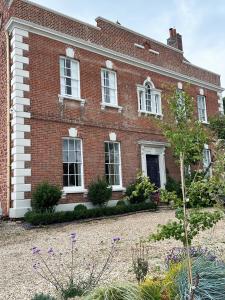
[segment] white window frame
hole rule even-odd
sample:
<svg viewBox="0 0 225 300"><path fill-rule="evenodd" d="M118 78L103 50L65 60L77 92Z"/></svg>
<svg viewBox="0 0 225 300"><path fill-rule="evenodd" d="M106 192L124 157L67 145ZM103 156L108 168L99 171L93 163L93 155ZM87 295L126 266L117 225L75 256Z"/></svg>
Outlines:
<svg viewBox="0 0 225 300"><path fill-rule="evenodd" d="M203 95L198 95L197 98L197 102L198 114L198 118L201 123L208 123L207 114L206 97ZM203 103L204 108L202 107L200 107L200 99L201 101L201 106ZM205 113L202 113L203 112Z"/></svg>
<svg viewBox="0 0 225 300"><path fill-rule="evenodd" d="M162 111L161 94L161 90L156 89L153 84L153 83L149 81L145 81L143 85L137 85L138 106L138 111L139 113L150 114L158 116L162 116ZM147 100L146 97L146 93L147 85L149 85L151 90L151 110L147 110L147 106L146 104ZM158 98L158 104L157 106L156 98ZM158 110L157 108L158 105Z"/></svg>
<svg viewBox="0 0 225 300"><path fill-rule="evenodd" d="M105 156L105 144L107 143L118 144L119 154L119 171L120 181L119 185L112 185L112 190L115 191L120 191L124 190L122 182L122 169L121 152L121 146L120 142L112 141L104 141L104 158ZM106 164L106 161L104 161L104 168ZM106 172L105 175L106 177Z"/></svg>
<svg viewBox="0 0 225 300"><path fill-rule="evenodd" d="M80 89L80 65L79 61L65 56L60 56L59 62L60 62L60 96L67 99L81 100ZM63 74L62 73L61 68L62 60L68 60L76 64L77 66L77 78L73 78L72 76L72 72L71 71L71 76L66 76ZM65 80L65 78L70 78L71 80L71 94L66 94L62 84L62 80ZM77 94L76 96L73 92L72 84L72 81L76 81L77 83Z"/></svg>
<svg viewBox="0 0 225 300"><path fill-rule="evenodd" d="M204 145L203 154L203 170L206 171L209 166L210 166L210 167L207 174L210 176L212 175L212 167L210 165L212 161L211 156L211 150L210 150L208 145L206 144Z"/></svg>
<svg viewBox="0 0 225 300"><path fill-rule="evenodd" d="M107 69L108 68L102 68L101 71L101 82L102 100L102 105L114 107L118 107L118 99L117 82L117 73L115 71ZM113 75L115 79L115 84L114 88L109 87L104 85L104 73L107 72L110 74L108 75L113 74ZM113 104L110 99L110 102L106 102L105 99L105 94L104 89L107 88L114 91L115 98L115 102Z"/></svg>
<svg viewBox="0 0 225 300"><path fill-rule="evenodd" d="M64 142L64 140L79 140L80 142L81 160L81 185L79 186L72 186L66 187L68 186L63 186L63 192L67 194L68 193L82 193L86 192L85 188L84 187L84 169L83 152L83 143L82 139L78 138L68 137L64 137L62 140L62 142ZM62 149L62 155L63 153L63 148ZM62 148L63 147L63 143L62 144ZM63 171L63 175L64 177L64 173ZM63 162L64 164L64 161Z"/></svg>

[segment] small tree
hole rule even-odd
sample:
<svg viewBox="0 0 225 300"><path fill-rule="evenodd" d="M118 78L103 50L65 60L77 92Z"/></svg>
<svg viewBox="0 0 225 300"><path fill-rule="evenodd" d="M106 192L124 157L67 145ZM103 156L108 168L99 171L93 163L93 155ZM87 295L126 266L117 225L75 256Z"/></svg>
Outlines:
<svg viewBox="0 0 225 300"><path fill-rule="evenodd" d="M186 250L188 265L188 273L190 292L191 296L193 285L192 280L192 270L190 252L190 243L192 239L199 231L213 226L221 217L221 216L217 214L207 213L207 217L205 214L193 214L189 215L187 208L187 189L185 179L185 168L192 164L196 164L202 160L202 156L204 145L208 143L209 138L206 130L196 118L194 112L194 105L193 98L189 96L186 92L175 90L172 94L168 101L169 108L168 113L164 121L159 123L165 136L171 145L174 154L178 162L180 170L183 208L181 212L177 216L179 222L170 222L162 227L153 238L156 240L173 237L182 241ZM209 217L209 222L204 223Z"/></svg>

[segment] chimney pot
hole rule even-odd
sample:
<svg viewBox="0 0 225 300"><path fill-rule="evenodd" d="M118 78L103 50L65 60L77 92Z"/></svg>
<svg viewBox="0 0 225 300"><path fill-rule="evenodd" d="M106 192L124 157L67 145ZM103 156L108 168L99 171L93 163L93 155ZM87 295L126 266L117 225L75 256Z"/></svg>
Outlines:
<svg viewBox="0 0 225 300"><path fill-rule="evenodd" d="M169 45L182 51L183 51L182 38L182 36L178 33L177 33L175 28L170 28L169 31L169 35L170 35L168 39L167 40L167 45Z"/></svg>

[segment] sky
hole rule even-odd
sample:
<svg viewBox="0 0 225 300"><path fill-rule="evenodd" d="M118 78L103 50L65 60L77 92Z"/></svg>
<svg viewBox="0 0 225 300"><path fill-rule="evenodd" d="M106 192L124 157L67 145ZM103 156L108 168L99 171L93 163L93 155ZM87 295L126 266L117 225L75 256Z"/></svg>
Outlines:
<svg viewBox="0 0 225 300"><path fill-rule="evenodd" d="M101 16L115 22L118 20L122 25L140 33L148 36L161 42L166 43L169 34L168 29L174 26L183 37L184 56L192 63L204 68L208 69L221 75L221 84L225 88L225 0L124 0L42 0L34 0L32 1L68 15L96 26L95 18Z"/></svg>

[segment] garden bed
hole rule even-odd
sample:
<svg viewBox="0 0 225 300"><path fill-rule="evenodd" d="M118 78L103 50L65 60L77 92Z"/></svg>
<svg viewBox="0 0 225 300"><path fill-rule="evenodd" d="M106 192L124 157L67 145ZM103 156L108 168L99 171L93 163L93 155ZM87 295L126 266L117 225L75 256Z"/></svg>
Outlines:
<svg viewBox="0 0 225 300"><path fill-rule="evenodd" d="M32 254L30 249L35 246L40 247L45 255L51 246L57 251L59 251L69 258L69 248L70 250L69 236L71 232L77 232L77 240L78 251L76 259L78 263L77 269L82 269L83 257L87 259L93 255L101 262L103 257L108 251L112 237L117 236L121 237L121 241L118 245L118 251L110 267L112 271L109 275L108 281L134 281L134 274L130 272L131 266L131 249L141 238L145 238L151 233L155 232L158 223L164 224L169 220L174 218L174 211L165 211L147 212L116 218L111 218L99 221L97 220L86 223L73 223L34 229L28 231L24 229L21 223L3 222L0 225L0 266L1 270L0 285L0 299L15 300L30 300L33 295L37 292L52 293L54 289L36 275L32 268L33 262ZM155 275L162 272L165 265L165 256L168 250L176 246L180 246L180 243L172 240L150 243L149 256L150 272ZM225 240L224 233L225 221L220 221L214 229L200 234L198 238L194 242L195 245L207 245L208 248L219 252L225 252Z"/></svg>

